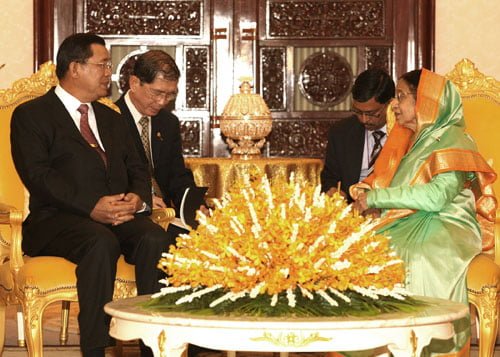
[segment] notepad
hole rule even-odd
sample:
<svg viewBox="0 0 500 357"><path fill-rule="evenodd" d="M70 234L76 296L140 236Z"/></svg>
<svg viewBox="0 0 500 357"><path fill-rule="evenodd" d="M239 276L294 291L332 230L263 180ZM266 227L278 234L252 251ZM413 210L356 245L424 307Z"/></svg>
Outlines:
<svg viewBox="0 0 500 357"><path fill-rule="evenodd" d="M188 230L196 229L198 223L195 218L196 218L196 212L200 207L200 206L205 204L205 197L208 187L190 187L186 189L182 198L179 210L180 218L176 218L169 223L173 224L181 228Z"/></svg>

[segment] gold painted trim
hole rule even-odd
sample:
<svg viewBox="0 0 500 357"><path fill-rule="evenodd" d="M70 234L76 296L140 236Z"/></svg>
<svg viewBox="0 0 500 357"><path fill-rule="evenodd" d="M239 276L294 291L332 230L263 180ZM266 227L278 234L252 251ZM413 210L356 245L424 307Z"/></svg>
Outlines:
<svg viewBox="0 0 500 357"><path fill-rule="evenodd" d="M318 332L312 333L308 336L298 335L292 332L288 333L281 333L274 335L269 332L264 332L261 337L249 338L253 341L263 341L268 342L276 346L287 347L303 347L315 342L323 342L330 341L332 338L321 337Z"/></svg>
<svg viewBox="0 0 500 357"><path fill-rule="evenodd" d="M412 347L412 355L413 357L417 357L417 351L418 343L418 339L414 330L411 330L410 341L410 343Z"/></svg>
<svg viewBox="0 0 500 357"><path fill-rule="evenodd" d="M50 60L40 66L38 71L27 78L23 78L14 82L11 88L3 90L0 90L0 110L10 106L14 106L30 99L35 98L44 94L52 87L57 85L58 81L55 72L55 65Z"/></svg>
<svg viewBox="0 0 500 357"><path fill-rule="evenodd" d="M158 345L160 353L160 357L165 357L167 356L165 344L166 344L166 335L165 330L162 330L160 334L158 336Z"/></svg>
<svg viewBox="0 0 500 357"><path fill-rule="evenodd" d="M119 107L115 104L114 103L111 98L107 97L102 97L97 101L109 107L115 111L119 113L121 113Z"/></svg>
<svg viewBox="0 0 500 357"><path fill-rule="evenodd" d="M53 293L57 293L59 292L64 293L68 292L71 293L76 292L76 280L74 285L64 285L55 287L50 289L42 290L38 286L29 284L30 285L27 284L19 288L24 292L29 291L36 291L35 295L38 297L44 297L52 295Z"/></svg>
<svg viewBox="0 0 500 357"><path fill-rule="evenodd" d="M462 98L484 97L493 100L496 104L500 105L500 81L499 81L492 77L485 75L478 70L473 62L466 58L464 58L455 65L454 69L445 75L445 77L455 84Z"/></svg>

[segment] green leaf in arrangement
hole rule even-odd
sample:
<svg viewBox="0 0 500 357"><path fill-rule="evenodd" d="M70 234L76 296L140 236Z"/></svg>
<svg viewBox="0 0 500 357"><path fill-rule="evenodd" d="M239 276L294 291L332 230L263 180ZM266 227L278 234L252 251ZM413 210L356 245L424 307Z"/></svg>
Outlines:
<svg viewBox="0 0 500 357"><path fill-rule="evenodd" d="M351 299L349 303L338 299L338 306L333 306L319 296L315 296L312 300L303 296L297 291L297 298L295 307L289 306L285 294L280 294L276 306L271 306L271 297L267 295L259 295L255 298L246 297L233 301L227 300L214 307L209 306L212 302L225 294L223 290L217 290L192 301L188 304L174 304L177 300L185 295L186 291L166 295L152 299L142 304L143 308L161 312L183 312L196 315L241 316L268 317L307 317L330 316L355 316L362 317L373 316L384 313L417 311L426 304L409 296L402 300L391 297L381 297L377 299L373 299L352 291L348 291L344 294Z"/></svg>

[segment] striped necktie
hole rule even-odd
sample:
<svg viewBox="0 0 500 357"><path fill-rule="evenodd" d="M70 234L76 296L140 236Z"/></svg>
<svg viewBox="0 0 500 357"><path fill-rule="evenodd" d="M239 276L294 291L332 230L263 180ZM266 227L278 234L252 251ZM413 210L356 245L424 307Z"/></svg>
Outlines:
<svg viewBox="0 0 500 357"><path fill-rule="evenodd" d="M149 170L151 175L152 187L152 191L155 196L159 197L163 197L161 190L154 176L154 171L152 162L152 158L150 142L149 126L150 118L146 116L144 116L138 121L141 126L141 132L140 136L146 156L148 163Z"/></svg>
<svg viewBox="0 0 500 357"><path fill-rule="evenodd" d="M371 152L370 157L369 164L369 168L372 168L382 148L382 140L385 135L386 134L382 131L378 130L372 133L372 134L374 138L374 145Z"/></svg>

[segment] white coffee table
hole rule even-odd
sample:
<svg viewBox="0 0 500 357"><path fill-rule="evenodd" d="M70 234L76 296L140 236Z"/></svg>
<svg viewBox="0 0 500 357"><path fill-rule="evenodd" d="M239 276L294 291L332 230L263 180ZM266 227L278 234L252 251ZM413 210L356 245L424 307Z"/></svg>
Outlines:
<svg viewBox="0 0 500 357"><path fill-rule="evenodd" d="M142 339L145 344L151 347L155 356L167 357L180 357L190 343L212 349L228 351L307 352L346 351L370 349L385 346L397 357L419 356L422 348L429 344L431 339L450 339L454 334L453 321L465 317L469 310L467 305L440 299L416 297L430 304L414 313L397 313L383 314L373 317L351 317L275 318L198 316L186 313L161 313L141 308L139 304L147 300L149 295L109 302L104 309L111 316L110 335L120 340Z"/></svg>

